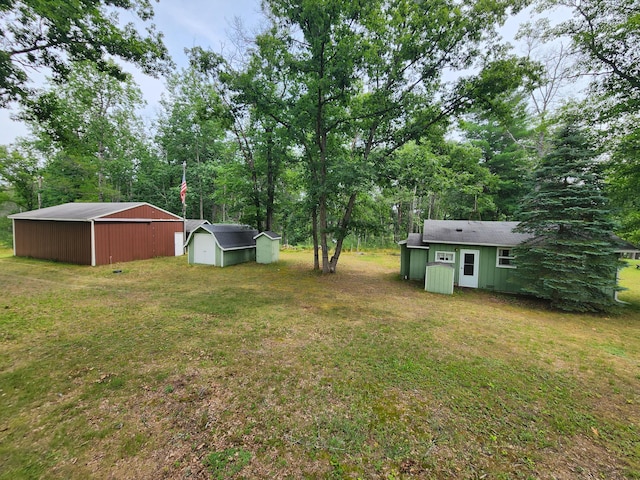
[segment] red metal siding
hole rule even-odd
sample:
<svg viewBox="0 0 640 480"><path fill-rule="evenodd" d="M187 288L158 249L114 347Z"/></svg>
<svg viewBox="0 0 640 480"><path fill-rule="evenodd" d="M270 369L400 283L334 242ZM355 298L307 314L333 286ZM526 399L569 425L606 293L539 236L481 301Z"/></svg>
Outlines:
<svg viewBox="0 0 640 480"><path fill-rule="evenodd" d="M14 220L15 250L16 256L37 258L84 265L91 265L91 228L88 222L18 220Z"/></svg>
<svg viewBox="0 0 640 480"><path fill-rule="evenodd" d="M175 255L174 232L182 232L183 222L167 221L129 223L125 222L96 222L95 227L96 255L96 265L101 265L145 259L161 256L171 256Z"/></svg>
<svg viewBox="0 0 640 480"><path fill-rule="evenodd" d="M104 219L115 218L127 218L163 220L181 220L181 218L177 216L161 210L150 205L141 205L141 206L128 209L124 211L114 214L100 217Z"/></svg>

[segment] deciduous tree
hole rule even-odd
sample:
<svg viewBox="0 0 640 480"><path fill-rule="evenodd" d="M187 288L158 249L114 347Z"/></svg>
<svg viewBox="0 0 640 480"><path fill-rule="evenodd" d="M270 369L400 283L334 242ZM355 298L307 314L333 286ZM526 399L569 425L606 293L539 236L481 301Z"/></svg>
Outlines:
<svg viewBox="0 0 640 480"><path fill-rule="evenodd" d="M8 102L16 100L26 104L33 89L29 85L30 72L43 68L50 70L54 81L61 82L67 78L74 63L88 61L97 69L121 80L127 78L121 66L109 60L115 57L136 64L146 73L154 75L165 71L170 62L168 53L162 42L162 34L156 31L152 24L148 26L145 35L141 35L132 21L124 25L120 20L119 13L134 14L140 23L149 22L153 17L153 10L150 0L46 0L3 0L0 5L0 107L6 106Z"/></svg>
<svg viewBox="0 0 640 480"><path fill-rule="evenodd" d="M289 96L274 102L270 111L274 118L293 132L304 153L306 192L310 199L311 215L322 256L322 271L328 273L336 270L344 239L350 228L358 193L369 191L377 179L379 168L398 147L445 123L453 112L459 111L478 99L486 99L519 83L518 62L510 57L493 64L482 49L488 33L505 19L512 2L452 2L445 0L422 2L411 0L378 1L316 0L267 0L264 5L274 27L259 39L256 55L265 61L276 62ZM443 82L444 71L464 69L486 67L478 76L464 77L453 85ZM330 238L337 240L330 257Z"/></svg>

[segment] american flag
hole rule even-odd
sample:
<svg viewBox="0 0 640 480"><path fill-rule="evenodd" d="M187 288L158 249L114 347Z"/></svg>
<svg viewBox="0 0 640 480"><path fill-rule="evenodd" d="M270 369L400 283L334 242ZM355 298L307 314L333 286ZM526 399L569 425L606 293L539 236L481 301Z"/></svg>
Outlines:
<svg viewBox="0 0 640 480"><path fill-rule="evenodd" d="M182 184L181 182L180 193L180 197L183 204L185 204L186 195L187 187L186 178L185 173L183 173Z"/></svg>

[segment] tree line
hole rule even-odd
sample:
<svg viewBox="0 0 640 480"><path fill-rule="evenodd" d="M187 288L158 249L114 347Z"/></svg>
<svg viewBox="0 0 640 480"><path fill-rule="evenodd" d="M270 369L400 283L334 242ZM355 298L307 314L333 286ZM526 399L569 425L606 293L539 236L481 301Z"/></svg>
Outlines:
<svg viewBox="0 0 640 480"><path fill-rule="evenodd" d="M119 28L109 13L113 2L81 2L73 8L62 2L8 1L0 7L0 19L7 37L0 55L0 98L4 106L12 102L20 104L20 118L29 126L30 136L0 149L0 202L27 210L75 201L144 201L181 214L179 194L183 160L187 162L187 216L217 222L238 222L281 232L288 244L313 243L317 270L335 272L343 248L366 239L392 243L421 228L423 219L522 220L524 200L539 189L540 169L558 153L558 134L577 130L605 203L601 204L617 233L630 241L640 242L640 182L638 110L640 95L638 24L640 2L617 0L541 0L533 6L521 1L383 0L266 0L261 3L266 27L246 40L232 57L196 46L188 51L189 66L178 70L170 63L160 35L152 27L146 38L131 28ZM158 116L147 126L137 114L143 103L140 89L113 58L129 60L167 80ZM562 6L569 19L553 24L545 20L523 26L518 37L527 50L518 56L496 33L503 22L526 6L545 13ZM49 67L53 74L47 87L36 92L27 86L29 67ZM151 3L140 0L118 8L135 11L144 22L152 19ZM586 85L586 96L570 100L561 94L580 81ZM48 28L32 29L37 20Z"/></svg>

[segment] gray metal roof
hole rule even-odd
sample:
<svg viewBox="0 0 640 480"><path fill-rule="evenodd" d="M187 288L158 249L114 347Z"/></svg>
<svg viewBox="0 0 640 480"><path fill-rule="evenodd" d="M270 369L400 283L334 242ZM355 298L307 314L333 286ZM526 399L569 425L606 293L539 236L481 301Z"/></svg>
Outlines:
<svg viewBox="0 0 640 480"><path fill-rule="evenodd" d="M515 246L531 238L532 234L524 233L516 233L512 231L520 222L482 221L450 220L425 220L422 238L422 243L444 243L466 245L505 246Z"/></svg>
<svg viewBox="0 0 640 480"><path fill-rule="evenodd" d="M255 247L256 243L254 238L259 232L246 225L228 224L203 224L196 228L191 234L204 230L214 235L215 238L222 250L231 250L235 249Z"/></svg>
<svg viewBox="0 0 640 480"><path fill-rule="evenodd" d="M264 235L271 239L272 240L280 239L281 237L281 235L271 231L263 231L255 236L254 239L257 239L259 236Z"/></svg>
<svg viewBox="0 0 640 480"><path fill-rule="evenodd" d="M114 214L133 208L149 204L142 202L102 202L98 203L69 203L11 215L8 217L14 219L35 220L81 221L91 221L106 216Z"/></svg>

